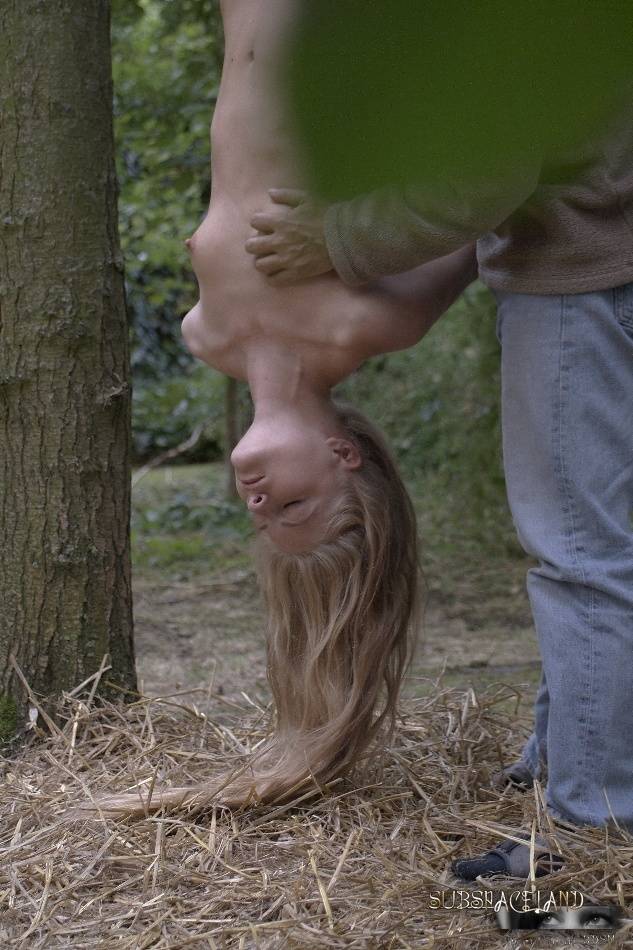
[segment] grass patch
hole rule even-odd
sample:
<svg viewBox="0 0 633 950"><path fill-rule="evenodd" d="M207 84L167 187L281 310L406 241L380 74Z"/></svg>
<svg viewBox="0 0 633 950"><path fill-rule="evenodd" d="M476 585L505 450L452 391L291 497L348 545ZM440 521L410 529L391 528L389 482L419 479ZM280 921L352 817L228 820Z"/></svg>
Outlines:
<svg viewBox="0 0 633 950"><path fill-rule="evenodd" d="M167 466L147 473L134 489L132 504L132 551L135 569L169 572L172 580L182 580L247 566L252 530L242 501L225 499L224 490L224 471L222 465L214 463L185 466Z"/></svg>
<svg viewBox="0 0 633 950"><path fill-rule="evenodd" d="M229 542L219 543L205 532L191 532L176 536L158 535L147 537L132 536L134 567L178 572L177 580L184 580L202 573L213 573L246 566L249 560L248 554L241 544Z"/></svg>

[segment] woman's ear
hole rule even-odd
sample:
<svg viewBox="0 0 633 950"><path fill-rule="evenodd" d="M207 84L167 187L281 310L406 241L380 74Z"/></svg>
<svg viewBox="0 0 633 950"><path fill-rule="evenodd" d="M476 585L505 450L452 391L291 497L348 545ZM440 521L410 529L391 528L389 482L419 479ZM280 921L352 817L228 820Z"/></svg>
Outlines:
<svg viewBox="0 0 633 950"><path fill-rule="evenodd" d="M327 439L327 444L339 460L341 465L348 470L356 470L362 466L362 458L357 446L353 442L339 438L331 437Z"/></svg>

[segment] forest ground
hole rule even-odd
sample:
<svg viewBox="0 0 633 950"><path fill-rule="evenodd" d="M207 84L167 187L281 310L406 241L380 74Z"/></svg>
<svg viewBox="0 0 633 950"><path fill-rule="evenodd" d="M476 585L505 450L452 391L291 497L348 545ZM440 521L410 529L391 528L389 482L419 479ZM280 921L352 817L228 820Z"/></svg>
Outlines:
<svg viewBox="0 0 633 950"><path fill-rule="evenodd" d="M250 532L239 503L227 503L222 496L223 471L220 465L167 466L150 472L135 485L133 496L133 550L135 635L139 689L149 695L165 695L187 690L196 690L183 699L220 720L228 720L251 701L265 705L270 699L265 672L263 617L249 552ZM466 537L445 537L428 516L434 505L414 487L410 488L420 516L420 533L423 543L422 563L427 587L425 618L415 659L406 681L404 695L420 696L433 690L440 676L442 685L479 690L495 681L519 687L523 712L531 706L540 670L537 644L525 591L525 573L531 561L518 553L489 552Z"/></svg>

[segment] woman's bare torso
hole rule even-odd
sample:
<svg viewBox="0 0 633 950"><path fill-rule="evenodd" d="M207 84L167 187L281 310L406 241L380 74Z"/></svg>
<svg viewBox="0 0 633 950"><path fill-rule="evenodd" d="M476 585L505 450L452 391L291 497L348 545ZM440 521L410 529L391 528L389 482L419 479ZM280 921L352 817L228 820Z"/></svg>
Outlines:
<svg viewBox="0 0 633 950"><path fill-rule="evenodd" d="M227 374L246 379L246 350L263 337L286 341L309 362L330 368L332 386L376 351L375 341L387 327L410 326L410 310L382 292L349 288L333 273L285 287L272 287L255 268L243 246L253 232L249 223L254 212L275 208L268 196L269 187L304 188L297 151L286 115L278 70L294 7L292 0L225 0L222 6L225 31L225 56L222 79L211 129L212 167L212 191L208 213L191 240L192 259L200 289L200 303L186 316L182 329L194 354ZM394 349L402 345L396 334Z"/></svg>

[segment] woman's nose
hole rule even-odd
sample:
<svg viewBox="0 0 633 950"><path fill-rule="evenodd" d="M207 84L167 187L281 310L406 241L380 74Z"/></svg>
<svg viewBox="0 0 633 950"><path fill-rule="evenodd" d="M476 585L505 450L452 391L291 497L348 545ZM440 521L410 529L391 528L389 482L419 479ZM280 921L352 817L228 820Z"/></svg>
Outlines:
<svg viewBox="0 0 633 950"><path fill-rule="evenodd" d="M267 499L267 495L262 493L254 493L247 498L247 507L249 511L262 511L266 504Z"/></svg>

